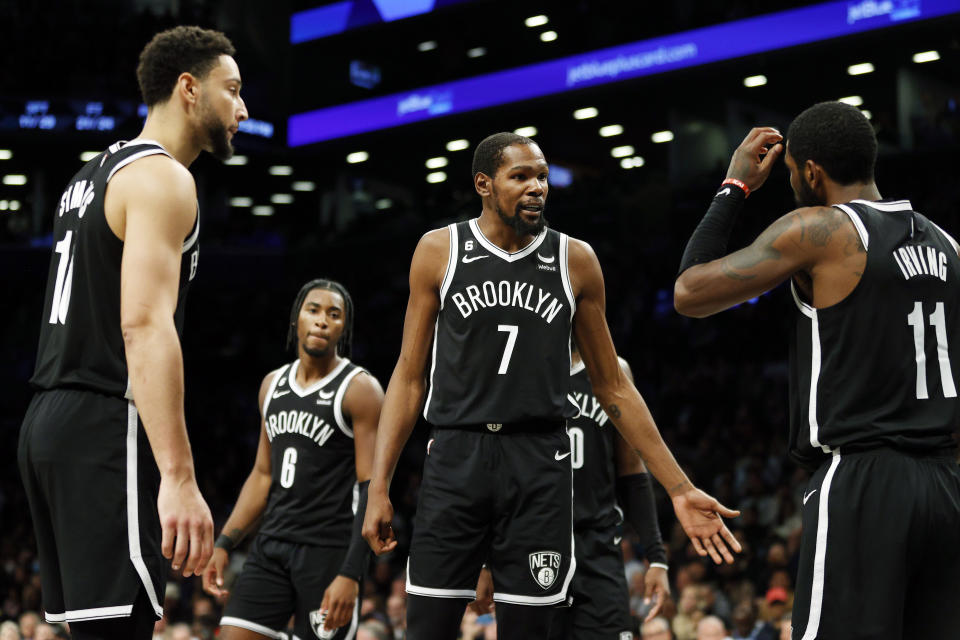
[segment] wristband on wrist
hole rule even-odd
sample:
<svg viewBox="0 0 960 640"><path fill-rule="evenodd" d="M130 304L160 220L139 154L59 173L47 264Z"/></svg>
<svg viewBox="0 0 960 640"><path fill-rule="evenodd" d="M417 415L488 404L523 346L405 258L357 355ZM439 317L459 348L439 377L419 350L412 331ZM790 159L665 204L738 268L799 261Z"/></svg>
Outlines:
<svg viewBox="0 0 960 640"><path fill-rule="evenodd" d="M231 537L227 535L222 533L215 542L215 548L221 548L228 552L232 551L236 547L236 543Z"/></svg>
<svg viewBox="0 0 960 640"><path fill-rule="evenodd" d="M684 251L677 277L690 267L723 257L726 253L728 241L740 210L748 192L746 185L736 179L727 179L723 184L732 184L737 188L723 187L714 196L706 213L690 238Z"/></svg>
<svg viewBox="0 0 960 640"><path fill-rule="evenodd" d="M749 196L750 192L751 192L748 186L744 182L734 178L726 178L721 184L721 186L730 184L734 185L738 187L744 191L745 197Z"/></svg>
<svg viewBox="0 0 960 640"><path fill-rule="evenodd" d="M651 562L649 566L651 567L649 568L655 568L653 567L664 569L662 570L668 571L669 569L668 565L666 563L658 562Z"/></svg>

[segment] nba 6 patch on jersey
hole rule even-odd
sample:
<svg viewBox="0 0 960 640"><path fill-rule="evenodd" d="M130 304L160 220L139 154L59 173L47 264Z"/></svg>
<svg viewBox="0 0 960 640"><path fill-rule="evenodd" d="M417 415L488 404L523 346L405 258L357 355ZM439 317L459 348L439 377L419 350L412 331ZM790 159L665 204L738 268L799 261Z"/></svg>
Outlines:
<svg viewBox="0 0 960 640"><path fill-rule="evenodd" d="M561 554L554 551L537 551L529 554L529 564L532 575L540 587L546 590L550 588L556 580L561 566Z"/></svg>

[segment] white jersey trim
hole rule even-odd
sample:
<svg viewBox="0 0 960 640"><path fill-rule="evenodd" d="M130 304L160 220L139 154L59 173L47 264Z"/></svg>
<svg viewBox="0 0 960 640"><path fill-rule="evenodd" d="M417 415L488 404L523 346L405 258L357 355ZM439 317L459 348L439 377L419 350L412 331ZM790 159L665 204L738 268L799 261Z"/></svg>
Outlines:
<svg viewBox="0 0 960 640"><path fill-rule="evenodd" d="M548 229L544 228L539 235L534 238L532 242L525 247L513 253L508 252L496 245L486 238L480 229L478 223L479 218L469 220L469 225L472 232L479 244L489 251L493 255L502 259L508 262L514 262L523 258L529 255L533 252L542 244L546 237Z"/></svg>
<svg viewBox="0 0 960 640"><path fill-rule="evenodd" d="M810 432L810 443L815 448L819 448L826 453L831 453L831 448L819 441L819 426L817 418L818 403L817 402L818 386L822 362L818 315L814 308L811 318L811 370L808 411L808 421Z"/></svg>
<svg viewBox="0 0 960 640"><path fill-rule="evenodd" d="M266 417L269 404L277 387L279 382L290 366L290 364L286 364L275 372L273 378L269 384L266 396L265 396L262 408L262 418Z"/></svg>
<svg viewBox="0 0 960 640"><path fill-rule="evenodd" d="M117 171L137 160L147 156L161 154L171 158L172 160L172 156L162 148L156 149L150 149L136 153L118 162L111 170L106 179L106 183L110 183L109 182Z"/></svg>
<svg viewBox="0 0 960 640"><path fill-rule="evenodd" d="M930 219L930 222L948 241L953 247L955 251L960 255L960 246L956 240L948 233L942 228Z"/></svg>
<svg viewBox="0 0 960 640"><path fill-rule="evenodd" d="M160 604L156 590L142 556L139 528L138 464L138 413L134 403L131 399L128 403L128 416L126 450L126 501L128 541L129 555L136 571L140 577L154 612L160 619L163 615L163 610Z"/></svg>
<svg viewBox="0 0 960 640"><path fill-rule="evenodd" d="M346 392L352 380L359 374L365 372L363 368L357 367L347 375L339 387L334 400L333 407L335 420L343 433L352 439L354 436L352 428L348 425L342 411L342 403Z"/></svg>
<svg viewBox="0 0 960 640"><path fill-rule="evenodd" d="M817 637L822 610L825 578L825 558L827 550L828 520L829 512L828 505L829 493L833 478L841 458L839 449L833 452L833 458L829 469L825 475L818 498L818 513L815 552L809 611L809 615L804 634L800 640L813 640Z"/></svg>
<svg viewBox="0 0 960 640"><path fill-rule="evenodd" d="M273 639L279 640L285 636L280 632L276 631L262 625L250 621L235 617L229 616L221 617L220 626L232 626L250 630Z"/></svg>
<svg viewBox="0 0 960 640"><path fill-rule="evenodd" d="M858 213L846 204L838 204L834 206L846 213L855 227L859 235L866 251L869 247L869 234Z"/></svg>
<svg viewBox="0 0 960 640"><path fill-rule="evenodd" d="M579 373L585 369L585 363L581 360L573 365L570 370L570 374L571 376L575 375Z"/></svg>
<svg viewBox="0 0 960 640"><path fill-rule="evenodd" d="M790 287L792 296L799 310L808 317L812 318L816 312L815 308L800 299L799 295L794 282L791 278Z"/></svg>
<svg viewBox="0 0 960 640"><path fill-rule="evenodd" d="M132 615L133 605L124 605L75 610L68 610L61 614L52 614L44 611L44 617L48 623L75 622L124 617Z"/></svg>
<svg viewBox="0 0 960 640"><path fill-rule="evenodd" d="M569 272L568 258L569 256L569 238L566 234L560 233L560 241L559 245L561 278L564 290L570 305L570 319L573 319L575 313L576 303L572 288Z"/></svg>
<svg viewBox="0 0 960 640"><path fill-rule="evenodd" d="M193 230L190 236L183 242L182 253L187 253L196 243L199 237L200 223L199 204L197 210L197 214Z"/></svg>
<svg viewBox="0 0 960 640"><path fill-rule="evenodd" d="M410 578L410 558L408 555L406 573L406 589L407 593L421 596L445 598L463 598L476 599L476 591L473 589L445 589L422 587L413 585Z"/></svg>
<svg viewBox="0 0 960 640"><path fill-rule="evenodd" d="M908 200L904 200L892 202L883 202L857 199L850 202L865 205L880 211L889 212L904 212L913 210L912 203Z"/></svg>
<svg viewBox="0 0 960 640"><path fill-rule="evenodd" d="M303 389L296 380L296 373L299 367L299 358L290 365L288 376L288 383L291 389L300 397L305 397L319 391L341 373L344 368L352 362L347 358L342 358L339 364L329 373L318 381Z"/></svg>
<svg viewBox="0 0 960 640"><path fill-rule="evenodd" d="M440 299L440 311L444 306L446 295L452 283L456 269L457 264L459 241L458 236L457 225L453 223L448 225L449 235L449 250L448 261L444 276L439 293Z"/></svg>

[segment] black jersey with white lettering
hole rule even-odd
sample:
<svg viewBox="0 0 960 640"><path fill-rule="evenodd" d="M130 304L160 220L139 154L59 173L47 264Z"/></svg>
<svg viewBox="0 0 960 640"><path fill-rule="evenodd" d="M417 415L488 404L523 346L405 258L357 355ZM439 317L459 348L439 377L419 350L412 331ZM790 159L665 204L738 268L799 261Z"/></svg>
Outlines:
<svg viewBox="0 0 960 640"><path fill-rule="evenodd" d="M568 432L571 442L571 463L574 470L574 525L577 530L589 528L604 528L622 521L622 514L616 504L616 478L615 449L616 427L609 420L599 401L595 396L582 360L570 370L571 394L579 406L580 415L568 421Z"/></svg>
<svg viewBox="0 0 960 640"><path fill-rule="evenodd" d="M291 542L329 546L345 546L349 544L358 497L352 422L343 412L343 398L352 380L364 370L344 357L333 371L307 388L303 388L295 381L299 360L284 366L273 377L263 404L264 425L271 449L271 485L267 504L260 530L262 534Z"/></svg>
<svg viewBox="0 0 960 640"><path fill-rule="evenodd" d="M118 142L85 164L71 180L60 198L55 215L53 235L53 254L49 269L36 367L31 383L38 389L67 388L87 389L110 395L131 397L120 320L120 283L121 261L124 244L108 226L104 208L104 196L108 183L118 170L141 158L159 154L171 156L160 144L148 140L136 140L129 142ZM195 275L198 261L199 215L183 244L178 299L174 318L178 333L182 330L185 300L189 283Z"/></svg>
<svg viewBox="0 0 960 640"><path fill-rule="evenodd" d="M527 247L510 254L488 240L479 229L478 219L449 225L450 246L448 263L440 294L441 306L436 323L429 388L424 415L431 424L446 426L572 417L577 410L569 400L570 334L575 305L567 266L568 236L545 228Z"/></svg>
<svg viewBox="0 0 960 640"><path fill-rule="evenodd" d="M958 345L952 343L960 341L960 259L956 242L933 222L913 210L909 201L877 202L858 200L836 206L847 214L856 228L867 254L866 267L858 285L842 302L820 310L804 301L796 287L791 287L798 310L796 327L791 346L790 398L791 402L791 454L805 466L816 467L836 448L843 450L888 446L908 451L931 452L952 448L951 433L957 428L960 411L955 383L960 375Z"/></svg>

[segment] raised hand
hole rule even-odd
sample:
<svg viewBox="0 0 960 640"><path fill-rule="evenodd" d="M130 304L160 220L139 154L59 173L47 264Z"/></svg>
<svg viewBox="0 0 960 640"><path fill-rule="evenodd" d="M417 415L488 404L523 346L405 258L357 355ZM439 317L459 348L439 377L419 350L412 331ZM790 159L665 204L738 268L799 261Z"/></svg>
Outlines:
<svg viewBox="0 0 960 640"><path fill-rule="evenodd" d="M778 130L770 127L758 127L751 130L734 152L727 173L727 178L738 180L746 184L751 192L760 188L764 183L769 175L776 160L783 151L782 136Z"/></svg>

